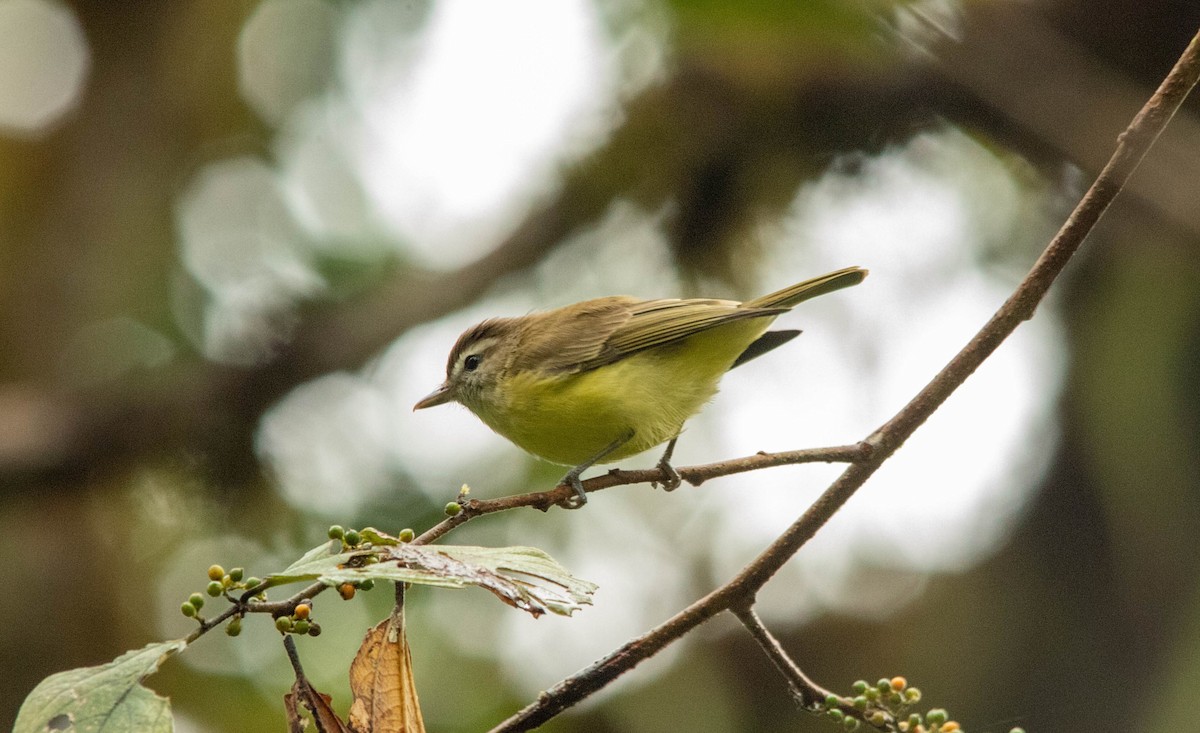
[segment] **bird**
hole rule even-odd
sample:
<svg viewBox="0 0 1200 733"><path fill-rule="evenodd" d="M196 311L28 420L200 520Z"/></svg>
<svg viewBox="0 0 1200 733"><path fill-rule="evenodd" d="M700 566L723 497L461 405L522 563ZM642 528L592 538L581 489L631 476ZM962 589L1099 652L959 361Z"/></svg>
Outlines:
<svg viewBox="0 0 1200 733"><path fill-rule="evenodd" d="M675 489L682 480L669 461L684 424L716 394L721 377L728 371L791 341L800 330L767 330L775 319L802 301L861 283L869 271L849 266L744 302L707 298L670 298L646 300L624 295L597 298L522 316L487 319L462 333L449 353L444 382L414 405L414 411L452 402L461 403L494 431L527 452L551 462L572 467L561 480L576 492L563 506L579 508L588 501L579 476L597 463L614 463L667 442L667 447L658 464L666 490Z"/></svg>

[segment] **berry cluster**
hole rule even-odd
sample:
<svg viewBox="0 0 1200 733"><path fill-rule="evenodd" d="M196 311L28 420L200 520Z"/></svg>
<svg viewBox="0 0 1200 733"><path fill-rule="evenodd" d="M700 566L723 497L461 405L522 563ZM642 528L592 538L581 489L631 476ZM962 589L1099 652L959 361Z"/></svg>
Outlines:
<svg viewBox="0 0 1200 733"><path fill-rule="evenodd" d="M224 596L232 602L237 602L229 596L230 591L254 589L262 584L261 578L253 577L244 578L243 568L235 567L226 572L222 566L214 564L208 568L207 575L210 581L206 589L207 595L215 598ZM200 612L206 602L203 594L197 592L192 594L181 606L181 612L184 616L195 619L203 625L204 619ZM226 633L231 636L240 635L242 619L241 615L235 615L226 626Z"/></svg>
<svg viewBox="0 0 1200 733"><path fill-rule="evenodd" d="M321 632L321 626L310 618L312 611L312 599L300 602L296 605L291 614L275 616L275 628L283 634L293 633L299 635L319 636Z"/></svg>
<svg viewBox="0 0 1200 733"><path fill-rule="evenodd" d="M830 694L825 701L823 714L835 722L841 723L846 730L857 730L863 722L877 729L902 733L964 733L958 722L949 719L949 715L944 709L936 708L930 710L923 715L917 712L910 712L910 708L921 700L922 694L918 688L909 686L906 678L898 676L890 679L880 679L874 686L863 680L856 681L852 686L854 696L849 699ZM1025 733L1021 728L1013 728L1009 733Z"/></svg>

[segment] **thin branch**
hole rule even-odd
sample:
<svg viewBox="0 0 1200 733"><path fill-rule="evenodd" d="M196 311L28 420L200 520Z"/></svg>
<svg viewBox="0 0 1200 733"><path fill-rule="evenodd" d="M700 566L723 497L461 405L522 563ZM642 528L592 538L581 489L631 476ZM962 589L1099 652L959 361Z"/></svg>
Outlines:
<svg viewBox="0 0 1200 733"><path fill-rule="evenodd" d="M859 444L771 453L761 452L754 455L710 464L678 468L677 472L683 480L696 487L713 478L772 467L816 462L839 463L865 460L873 451L872 447L864 443ZM518 494L494 499L461 501L462 511L444 520L414 539L413 544L430 544L474 517L522 507L530 507L545 511L556 505L562 505L575 496L573 489L564 483L551 490ZM666 477L665 472L658 468L642 470L625 470L615 469L582 482L585 492L589 493L618 486L663 481Z"/></svg>
<svg viewBox="0 0 1200 733"><path fill-rule="evenodd" d="M734 578L658 626L540 694L537 700L494 728L492 733L531 730L583 699L721 611L747 605L757 592L831 517L1024 320L1030 319L1050 286L1060 274L1200 78L1200 34L1196 35L1169 74L1118 140L1117 149L1071 215L1009 299L958 354L910 402L865 441L875 449L863 461L852 463L834 483L777 539Z"/></svg>
<svg viewBox="0 0 1200 733"><path fill-rule="evenodd" d="M286 633L283 637L283 642L287 655L289 661L294 671L295 677L297 681L302 683L306 680L293 635Z"/></svg>
<svg viewBox="0 0 1200 733"><path fill-rule="evenodd" d="M742 623L780 673L786 679L790 689L802 706L813 712L823 710L825 699L834 694L815 683L799 668L786 652L778 641L765 626L750 605L732 607L730 610ZM856 713L852 706L846 705L846 712L852 714Z"/></svg>

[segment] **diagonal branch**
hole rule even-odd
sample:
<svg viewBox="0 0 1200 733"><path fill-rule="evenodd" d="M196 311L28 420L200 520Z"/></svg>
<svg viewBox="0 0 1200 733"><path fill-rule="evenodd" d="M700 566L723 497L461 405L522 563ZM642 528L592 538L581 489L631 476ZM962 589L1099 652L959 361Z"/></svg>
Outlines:
<svg viewBox="0 0 1200 733"><path fill-rule="evenodd" d="M535 701L494 728L492 732L531 730L577 703L721 611L745 606L771 577L799 550L900 446L914 433L1023 321L1031 318L1047 291L1106 210L1200 78L1200 34L1196 35L1154 94L1119 137L1115 152L1065 223L1011 296L958 354L916 396L865 441L875 449L863 461L852 463L834 483L782 534L734 578L658 626L544 692Z"/></svg>
<svg viewBox="0 0 1200 733"><path fill-rule="evenodd" d="M780 643L765 626L749 604L729 609L739 619L780 673L787 681L792 694L802 706L813 712L822 710L825 700L833 694L813 682L796 664L785 651ZM855 713L854 709L848 704L846 712Z"/></svg>

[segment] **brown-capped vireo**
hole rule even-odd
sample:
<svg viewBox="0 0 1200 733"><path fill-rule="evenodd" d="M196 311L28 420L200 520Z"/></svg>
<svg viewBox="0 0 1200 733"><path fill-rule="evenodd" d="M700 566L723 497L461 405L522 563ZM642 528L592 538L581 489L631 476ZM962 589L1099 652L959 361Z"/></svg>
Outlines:
<svg viewBox="0 0 1200 733"><path fill-rule="evenodd" d="M668 461L683 424L715 394L723 373L785 343L801 333L797 330L766 331L772 322L799 302L862 282L868 271L850 266L742 303L716 299L672 299L642 300L628 296L603 297L521 317L489 319L463 332L449 355L444 383L414 406L414 410L456 401L466 406L495 431L528 452L555 463L574 466L563 479L578 495L573 507L587 503L579 475L595 463L617 461L670 441L658 467L669 477L666 488L674 489L681 480Z"/></svg>

